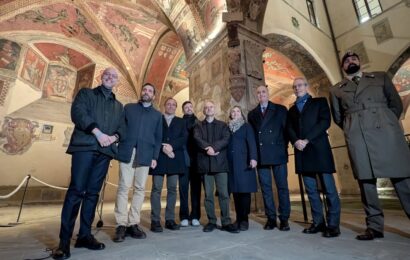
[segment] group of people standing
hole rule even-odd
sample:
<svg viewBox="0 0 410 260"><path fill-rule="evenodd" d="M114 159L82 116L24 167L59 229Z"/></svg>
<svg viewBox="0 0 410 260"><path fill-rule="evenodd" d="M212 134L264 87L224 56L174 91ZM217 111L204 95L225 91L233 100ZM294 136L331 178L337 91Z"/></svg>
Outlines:
<svg viewBox="0 0 410 260"><path fill-rule="evenodd" d="M204 102L203 113L205 118L200 122L194 114L192 104L189 100L182 104L183 118L176 117L177 101L169 97L164 103L164 115L154 108L155 88L151 83L143 84L139 102L122 106L111 90L118 81L118 74L114 68L107 68L102 75L102 85L96 88L80 90L72 105L71 115L75 126L68 151L72 156L71 180L62 211L59 248L53 253L53 259L65 259L70 257L70 244L75 222L81 206L79 235L74 246L97 250L105 249L104 245L90 233L100 190L106 176L110 160L114 158L120 161L119 181L114 213L117 224L114 242L122 242L128 236L139 239L147 238L140 224L147 177L152 174L151 207L151 232L162 232L161 217L161 194L165 177L167 188L167 203L165 211L165 228L175 230L187 225L199 226L202 186L205 194L204 204L208 221L203 227L203 232L211 232L218 227L214 201L216 189L221 215L221 230L233 233L248 230L252 193L257 191L257 176L261 188L267 221L264 227L265 231L277 228L282 231L290 231L289 220L291 208L288 184L288 142L294 147L296 173L301 175L310 203L313 221L310 227L303 229L303 233L312 234L322 232L324 237L336 237L340 235L340 202L333 174L336 170L327 131L331 123L331 111L335 121L344 131L354 174L358 181L366 214L367 230L355 238L362 240L370 240L383 237L383 214L378 201L376 181L380 177L390 177L406 214L410 218L410 151L406 145L398 120L402 110L402 104L397 92L385 73L363 73L360 69L360 61L357 54L349 52L343 57L341 65L347 77L330 89L331 110L328 105L326 98L314 98L308 94L309 84L305 78L295 78L292 86L297 100L288 111L284 106L271 103L267 86L259 86L256 93L259 104L249 112L246 120L241 107L235 106L230 110L228 123L215 119L215 104L210 100ZM233 194L236 216L236 220L233 224L229 214L230 194ZM180 200L179 225L176 221L175 209L178 185ZM319 182L325 196L327 209L324 213L318 187ZM278 207L275 206L272 184L272 175L276 184L278 195ZM132 186L133 192L131 202L128 208L128 192ZM191 196L191 213L187 198Z"/></svg>

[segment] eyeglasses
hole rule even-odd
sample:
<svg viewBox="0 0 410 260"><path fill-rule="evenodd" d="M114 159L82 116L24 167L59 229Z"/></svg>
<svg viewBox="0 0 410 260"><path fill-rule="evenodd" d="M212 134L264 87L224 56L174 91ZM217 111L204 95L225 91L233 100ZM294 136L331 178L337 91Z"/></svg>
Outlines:
<svg viewBox="0 0 410 260"><path fill-rule="evenodd" d="M103 77L110 77L114 79L118 79L118 75L117 74L105 73L104 72Z"/></svg>
<svg viewBox="0 0 410 260"><path fill-rule="evenodd" d="M307 86L307 83L298 83L300 84L296 84L291 87L295 88Z"/></svg>

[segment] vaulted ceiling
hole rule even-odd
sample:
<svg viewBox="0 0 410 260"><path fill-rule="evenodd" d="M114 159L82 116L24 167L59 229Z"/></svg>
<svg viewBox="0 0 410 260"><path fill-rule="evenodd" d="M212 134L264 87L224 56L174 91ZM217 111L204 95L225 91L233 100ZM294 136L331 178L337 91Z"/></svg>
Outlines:
<svg viewBox="0 0 410 260"><path fill-rule="evenodd" d="M27 44L40 53L50 61L64 62L76 69L80 69L90 63L104 64L111 64L119 69L125 80L139 95L139 88L143 82L150 80L158 84L158 89L163 89L170 80L168 76L172 75L174 68L180 70L180 60L190 59L207 42L214 37L224 27L221 17L226 8L226 0L119 0L115 1L105 0L74 0L70 1L62 0L45 1L35 0L3 0L0 9L0 35L22 44ZM174 85L179 82L173 80Z"/></svg>

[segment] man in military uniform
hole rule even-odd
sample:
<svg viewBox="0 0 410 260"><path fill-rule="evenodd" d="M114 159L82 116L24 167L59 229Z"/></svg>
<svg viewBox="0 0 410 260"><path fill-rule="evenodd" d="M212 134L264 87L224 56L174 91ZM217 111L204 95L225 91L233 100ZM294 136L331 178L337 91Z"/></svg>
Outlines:
<svg viewBox="0 0 410 260"><path fill-rule="evenodd" d="M351 162L354 175L360 186L362 201L366 215L367 228L365 232L357 236L357 240L370 240L383 237L384 216L378 198L376 182L378 178L390 178L406 214L410 219L410 152L405 141L402 129L398 120L403 109L401 100L391 80L385 72L378 72L368 73L360 71L360 58L356 53L349 51L343 56L341 65L346 74L344 79L330 89L330 97L332 113L335 123L343 129Z"/></svg>

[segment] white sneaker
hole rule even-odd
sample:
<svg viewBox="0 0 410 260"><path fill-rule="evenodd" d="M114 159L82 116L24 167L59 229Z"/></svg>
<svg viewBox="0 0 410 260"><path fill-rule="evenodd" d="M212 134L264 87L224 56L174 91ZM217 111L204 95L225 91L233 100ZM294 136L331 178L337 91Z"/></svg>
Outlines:
<svg viewBox="0 0 410 260"><path fill-rule="evenodd" d="M187 219L183 219L180 223L181 228L182 227L186 227L189 226L189 221Z"/></svg>
<svg viewBox="0 0 410 260"><path fill-rule="evenodd" d="M192 226L200 226L200 222L196 219L192 219Z"/></svg>

